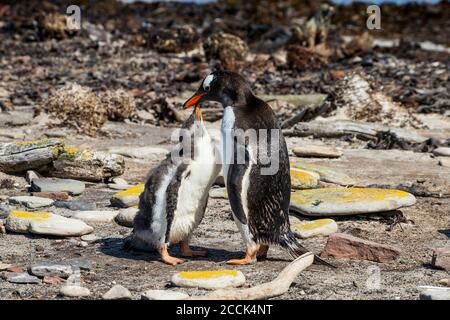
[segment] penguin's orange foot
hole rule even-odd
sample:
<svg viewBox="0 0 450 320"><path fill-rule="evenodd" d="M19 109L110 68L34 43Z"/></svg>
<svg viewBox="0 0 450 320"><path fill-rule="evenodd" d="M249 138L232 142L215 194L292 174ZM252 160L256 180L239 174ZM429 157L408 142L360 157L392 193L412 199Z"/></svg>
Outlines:
<svg viewBox="0 0 450 320"><path fill-rule="evenodd" d="M175 265L180 264L184 262L184 260L168 255L166 256L161 256L162 261L167 264L170 265Z"/></svg>
<svg viewBox="0 0 450 320"><path fill-rule="evenodd" d="M199 257L204 256L208 253L207 252L206 250L192 250L189 246L188 242L186 241L181 241L180 243L180 247L181 255L184 257Z"/></svg>
<svg viewBox="0 0 450 320"><path fill-rule="evenodd" d="M235 265L243 265L252 264L256 262L256 250L247 250L245 257L242 259L232 259L227 261L226 264Z"/></svg>
<svg viewBox="0 0 450 320"><path fill-rule="evenodd" d="M268 252L269 246L264 244L261 244L259 247L259 248L256 255L257 259L261 259L263 260L267 258L267 254Z"/></svg>

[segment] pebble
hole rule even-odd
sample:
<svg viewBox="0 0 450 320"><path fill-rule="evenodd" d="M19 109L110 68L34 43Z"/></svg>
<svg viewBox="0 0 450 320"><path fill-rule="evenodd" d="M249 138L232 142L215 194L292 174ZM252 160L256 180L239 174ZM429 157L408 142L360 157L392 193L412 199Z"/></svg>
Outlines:
<svg viewBox="0 0 450 320"><path fill-rule="evenodd" d="M85 189L85 183L77 180L69 179L45 178L37 179L33 180L31 184L30 191L41 192L66 192L72 195L78 195L82 193Z"/></svg>
<svg viewBox="0 0 450 320"><path fill-rule="evenodd" d="M49 276L44 276L42 280L44 284L50 284L54 285L59 284L63 282L65 280L59 277Z"/></svg>
<svg viewBox="0 0 450 320"><path fill-rule="evenodd" d="M14 204L19 204L33 209L42 207L51 206L54 202L54 200L47 198L31 196L16 196L14 197L10 197L9 199L9 203Z"/></svg>
<svg viewBox="0 0 450 320"><path fill-rule="evenodd" d="M91 294L89 289L88 288L74 285L67 285L60 288L60 294L67 297L85 297L90 295Z"/></svg>
<svg viewBox="0 0 450 320"><path fill-rule="evenodd" d="M13 232L22 233L29 233L57 236L81 236L92 232L93 228L82 221L75 219L68 218L47 212L37 212L13 211L6 220L6 229Z"/></svg>
<svg viewBox="0 0 450 320"><path fill-rule="evenodd" d="M55 201L54 205L59 208L65 208L74 211L82 211L95 210L97 207L95 203L92 203L79 200L75 200L71 201Z"/></svg>
<svg viewBox="0 0 450 320"><path fill-rule="evenodd" d="M437 287L431 286L419 286L418 288L420 292L420 297L419 295L420 300L450 300L450 288Z"/></svg>
<svg viewBox="0 0 450 320"><path fill-rule="evenodd" d="M291 196L291 208L307 216L339 216L388 211L415 204L416 198L411 194L404 191L389 189L365 188L319 188L321 189L301 190L293 192Z"/></svg>
<svg viewBox="0 0 450 320"><path fill-rule="evenodd" d="M119 211L80 211L73 214L72 218L81 220L86 222L95 223L105 223L112 222L117 215Z"/></svg>
<svg viewBox="0 0 450 320"><path fill-rule="evenodd" d="M11 209L8 205L4 204L1 204L0 202L0 218L6 218L9 214L11 210Z"/></svg>
<svg viewBox="0 0 450 320"><path fill-rule="evenodd" d="M291 168L295 168L315 172L320 175L320 180L326 182L333 183L346 186L354 184L354 181L347 175L329 167L323 165L319 165L310 163L291 162Z"/></svg>
<svg viewBox="0 0 450 320"><path fill-rule="evenodd" d="M67 264L47 263L40 263L42 264L37 264L32 266L29 268L29 272L34 275L40 277L51 276L55 277L68 278L74 272L73 267Z"/></svg>
<svg viewBox="0 0 450 320"><path fill-rule="evenodd" d="M145 185L143 184L139 184L125 190L119 192L113 195L110 201L112 205L117 207L126 208L138 205L139 201L139 197L142 192L144 191Z"/></svg>
<svg viewBox="0 0 450 320"><path fill-rule="evenodd" d="M228 199L228 196L227 191L225 187L221 187L219 188L211 188L209 192L209 197L213 199Z"/></svg>
<svg viewBox="0 0 450 320"><path fill-rule="evenodd" d="M41 283L41 281L38 277L27 274L29 273L24 272L20 273L10 272L5 275L5 280L11 283L24 284L37 284Z"/></svg>
<svg viewBox="0 0 450 320"><path fill-rule="evenodd" d="M185 293L177 291L161 290L147 290L141 295L141 299L144 300L183 300L189 298L189 295Z"/></svg>
<svg viewBox="0 0 450 320"><path fill-rule="evenodd" d="M101 239L101 238L93 234L87 234L89 235L85 235L81 236L81 240L86 242L89 243L93 243Z"/></svg>
<svg viewBox="0 0 450 320"><path fill-rule="evenodd" d="M131 299L132 297L130 291L126 288L120 285L115 285L107 292L102 296L103 299L108 300L116 300Z"/></svg>
<svg viewBox="0 0 450 320"><path fill-rule="evenodd" d="M107 186L112 189L117 190L125 190L131 187L126 180L125 180L121 178L115 177L111 179L111 184L110 182Z"/></svg>
<svg viewBox="0 0 450 320"><path fill-rule="evenodd" d="M320 177L317 173L300 169L295 168L291 168L290 170L291 182L291 187L294 189L308 189L317 187L319 182Z"/></svg>
<svg viewBox="0 0 450 320"><path fill-rule="evenodd" d="M69 198L69 194L66 192L31 192L32 196L41 197L47 198L55 200L68 200Z"/></svg>
<svg viewBox="0 0 450 320"><path fill-rule="evenodd" d="M169 152L169 150L163 148L155 147L136 147L113 147L108 149L108 152L115 154L119 154L128 157L132 158L147 159L161 159L165 157Z"/></svg>
<svg viewBox="0 0 450 320"><path fill-rule="evenodd" d="M445 278L447 279L442 279L438 281L439 284L445 286L450 287L450 278Z"/></svg>
<svg viewBox="0 0 450 320"><path fill-rule="evenodd" d="M450 147L440 147L433 150L433 154L437 156L450 157Z"/></svg>
<svg viewBox="0 0 450 320"><path fill-rule="evenodd" d="M338 231L338 227L336 222L331 219L319 219L317 220L304 222L292 226L291 229L298 238L304 239L319 236L327 236L334 233Z"/></svg>
<svg viewBox="0 0 450 320"><path fill-rule="evenodd" d="M380 244L353 236L348 234L340 233L333 233L328 238L327 244L321 254L321 257L331 257L339 259L351 259L366 260L378 262L387 262L396 259L401 253L401 249L388 245Z"/></svg>
<svg viewBox="0 0 450 320"><path fill-rule="evenodd" d="M122 210L121 209L119 213L115 218L116 223L122 226L129 227L133 227L134 219L137 214L139 210L138 208L132 208L134 207L130 208L127 208Z"/></svg>
<svg viewBox="0 0 450 320"><path fill-rule="evenodd" d="M332 147L318 146L309 145L309 146L294 147L293 152L296 156L301 157L305 157L328 158L338 158L342 156L342 152Z"/></svg>
<svg viewBox="0 0 450 320"><path fill-rule="evenodd" d="M176 286L183 287L190 287L206 289L219 289L233 287L237 287L245 283L245 277L241 271L235 270L212 270L210 271L196 271L180 272L173 275L171 279L171 283Z"/></svg>
<svg viewBox="0 0 450 320"><path fill-rule="evenodd" d="M432 266L438 269L442 269L445 270L450 271L450 247L446 247L442 248L438 248L434 249L432 259Z"/></svg>

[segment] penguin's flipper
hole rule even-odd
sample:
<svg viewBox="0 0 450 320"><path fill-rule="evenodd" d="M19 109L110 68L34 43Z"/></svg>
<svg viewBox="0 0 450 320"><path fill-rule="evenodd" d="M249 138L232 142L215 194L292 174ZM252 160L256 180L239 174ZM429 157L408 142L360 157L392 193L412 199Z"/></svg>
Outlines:
<svg viewBox="0 0 450 320"><path fill-rule="evenodd" d="M184 163L179 165L175 174L168 186L166 192L166 214L167 224L165 238L168 243L171 228L174 217L174 214L177 207L178 197L179 193L178 191L183 178L183 175L186 171L185 177L189 176L189 172L186 172L188 165Z"/></svg>
<svg viewBox="0 0 450 320"><path fill-rule="evenodd" d="M249 164L249 154L247 148L243 145L239 145L235 139L234 148L234 162L229 166L227 180L227 191L229 199L230 205L235 216L242 224L248 224L247 217L242 204L243 202L242 195L242 186L243 178L248 169L250 171ZM243 164L239 163L242 159L238 160L238 152L244 152L245 155Z"/></svg>

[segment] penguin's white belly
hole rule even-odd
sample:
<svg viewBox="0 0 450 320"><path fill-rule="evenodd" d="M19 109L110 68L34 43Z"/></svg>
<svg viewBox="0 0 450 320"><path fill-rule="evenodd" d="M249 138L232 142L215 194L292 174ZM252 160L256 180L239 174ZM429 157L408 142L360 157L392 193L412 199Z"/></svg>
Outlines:
<svg viewBox="0 0 450 320"><path fill-rule="evenodd" d="M230 105L224 109L224 114L222 120L221 126L222 142L222 153L223 175L227 184L227 180L229 165L232 164L234 156L233 157L234 147L234 135L235 117L233 109Z"/></svg>
<svg viewBox="0 0 450 320"><path fill-rule="evenodd" d="M190 172L188 177L183 177L179 188L177 205L171 227L169 237L169 243L175 243L187 239L190 235L200 223L204 214L205 203L208 197L208 192L216 177L220 167L215 161L214 146L208 136L199 141L199 145L197 149L199 153L198 157L188 165L186 172Z"/></svg>

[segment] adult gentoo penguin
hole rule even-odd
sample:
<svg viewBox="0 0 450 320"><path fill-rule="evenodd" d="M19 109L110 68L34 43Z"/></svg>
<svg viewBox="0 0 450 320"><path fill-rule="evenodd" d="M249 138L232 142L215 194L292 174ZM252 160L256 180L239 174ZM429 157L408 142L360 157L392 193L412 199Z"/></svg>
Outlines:
<svg viewBox="0 0 450 320"><path fill-rule="evenodd" d="M238 74L227 71L216 71L206 77L197 91L184 105L185 109L205 101L215 101L221 103L224 108L224 113L221 126L223 146L222 158L223 171L233 216L246 245L246 254L244 258L229 260L228 264L247 264L255 262L257 257L265 257L270 244L277 244L286 249L294 258L309 251L298 242L290 229L289 212L291 185L288 153L285 141L274 113L268 104L255 96L243 77ZM264 169L273 165L277 161L277 170L268 174ZM251 136L256 133L258 139L245 139L246 135ZM317 256L314 261L329 265ZM268 156L270 161L266 162Z"/></svg>
<svg viewBox="0 0 450 320"><path fill-rule="evenodd" d="M133 232L127 240L127 246L145 250L150 249L156 249L160 254L162 261L173 266L184 261L168 254L168 246L179 242L181 254L186 257L200 256L206 253L202 251L192 251L189 246L189 241L192 233L202 220L208 200L209 190L220 171L220 162L216 158L218 153L214 142L209 135L202 121L200 109L196 107L194 112L183 125L180 137L180 142L176 147L157 167L150 171L145 187L144 192L140 195L139 210L134 220L134 227Z"/></svg>

